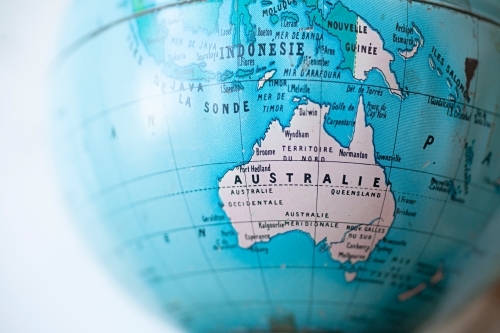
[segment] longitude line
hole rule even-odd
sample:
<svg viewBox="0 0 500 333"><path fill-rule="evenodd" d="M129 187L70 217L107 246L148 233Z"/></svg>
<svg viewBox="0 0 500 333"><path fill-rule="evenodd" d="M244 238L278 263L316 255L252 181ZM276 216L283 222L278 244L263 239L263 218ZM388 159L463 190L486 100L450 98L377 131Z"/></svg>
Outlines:
<svg viewBox="0 0 500 333"><path fill-rule="evenodd" d="M199 246L203 254L205 260L209 268L213 272L213 276L216 282L218 287L226 302L235 306L235 305L230 298L228 292L224 287L209 258L205 248L201 242L200 238L198 236L197 241ZM166 115L166 120L165 118L170 147L172 154L174 166L176 170L177 177L181 191L184 192L179 170L177 169L177 165L175 155L171 134L169 126L168 113L168 108L164 103ZM185 195L183 193L182 197L192 226L195 226L194 219L193 221L191 210ZM238 308L235 307L240 317L241 319L241 314Z"/></svg>
<svg viewBox="0 0 500 333"><path fill-rule="evenodd" d="M398 116L394 141L392 155L394 155L397 140L398 136L401 113L405 92L406 69L407 61L405 58L404 63L403 79L401 88L402 92L402 95L400 99L400 103L399 107ZM377 226L378 226L382 217L384 208L386 201L390 184L390 177L392 169L392 164L394 163L391 159L391 164L389 168L388 173L386 177L386 187L384 192L384 196L380 210L379 216L377 222ZM347 307L345 317L349 318L353 307L356 301L360 287L360 282L358 281L352 295L349 303L350 303ZM408 0L406 2L406 25L408 26L409 5ZM378 234L378 228L375 228L375 230L373 233L373 238L370 249L371 247L373 249L377 232ZM368 263L369 256L363 264L364 270L359 270L359 273L361 276L366 269ZM374 146L374 140L375 132L373 129L373 136L372 138ZM393 223L395 218L393 214ZM386 231L391 228L389 226ZM393 195L390 192L389 195ZM363 101L364 104L364 98Z"/></svg>
<svg viewBox="0 0 500 333"><path fill-rule="evenodd" d="M154 256L157 262L159 262L162 266L170 271L174 274L175 273L168 263L167 263L161 255L161 253L156 245L152 242L151 247L153 250ZM140 221L139 225L142 232L148 232L148 231L144 223L144 218L140 214L136 207L132 207L133 213L138 221ZM175 278L175 280L182 289L184 294L192 296L190 292L186 287L179 278ZM121 188L127 198L129 203L132 201L132 197L129 187L125 186ZM122 178L123 174L120 169L117 165L116 170L120 178ZM116 163L116 159L112 160ZM153 278L157 278L156 274ZM140 242L135 244L141 244ZM153 267L156 269L158 267ZM137 249L140 251L140 248Z"/></svg>
<svg viewBox="0 0 500 333"><path fill-rule="evenodd" d="M315 272L314 265L315 267L316 247L316 239L317 227L315 222L314 227L313 243L311 271L309 290L309 301L307 313L307 322L311 325L312 319L314 287ZM321 127L323 115L322 111L323 109L323 79L321 76L320 81L319 119L318 122L318 147L321 147L321 134L323 129ZM317 221L318 210L319 190L320 161L321 153L321 149L318 149L317 162L316 190L315 210L315 214L314 221ZM321 34L322 36L321 43L323 43L324 37L324 29L321 29ZM323 69L323 61L321 64L321 72ZM324 0L322 0L323 8L324 11ZM320 52L323 53L322 49Z"/></svg>
<svg viewBox="0 0 500 333"><path fill-rule="evenodd" d="M428 247L440 222L443 215L445 209L448 203L451 198L451 193L449 192L444 202L441 210L435 222L430 235L428 236L425 244L418 256L418 261L420 261ZM466 151L464 146L463 151L457 164L457 168L453 179L456 180ZM481 20L476 20L477 36L477 58L479 59L480 42L479 27L479 21ZM472 119L468 123L467 131L465 137L467 144L469 136L472 123ZM477 71L474 95L477 91L477 87L479 80L479 71ZM472 108L471 112L475 108L476 100L475 94L474 97L471 108ZM466 112L466 108L465 103L462 110Z"/></svg>
<svg viewBox="0 0 500 333"><path fill-rule="evenodd" d="M263 285L266 298L268 302L268 306L272 312L272 302L269 291L269 288L267 284L265 275L262 269L262 262L260 252L256 251L255 253L260 269L261 280ZM241 116L241 112L238 112L239 122L240 145L241 147L241 164L245 163L244 148L243 137ZM248 206L250 222L251 227L254 238L256 235L252 215L252 210L250 206ZM248 184L247 173L243 171L245 182L246 196L248 201L250 201L248 188ZM238 102L241 106L241 100L240 91L238 91ZM239 68L239 64L237 62L237 69Z"/></svg>

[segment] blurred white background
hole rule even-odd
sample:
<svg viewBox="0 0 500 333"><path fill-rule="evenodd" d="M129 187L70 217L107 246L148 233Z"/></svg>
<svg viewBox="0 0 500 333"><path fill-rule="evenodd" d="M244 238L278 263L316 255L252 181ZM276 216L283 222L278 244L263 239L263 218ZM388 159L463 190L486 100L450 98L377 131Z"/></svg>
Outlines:
<svg viewBox="0 0 500 333"><path fill-rule="evenodd" d="M173 331L125 292L108 273L87 248L62 201L52 163L48 131L50 127L50 112L48 105L47 69L56 52L54 47L60 22L69 1L63 0L34 0L2 1L0 13L0 332L49 332L53 333L102 332L168 332Z"/></svg>

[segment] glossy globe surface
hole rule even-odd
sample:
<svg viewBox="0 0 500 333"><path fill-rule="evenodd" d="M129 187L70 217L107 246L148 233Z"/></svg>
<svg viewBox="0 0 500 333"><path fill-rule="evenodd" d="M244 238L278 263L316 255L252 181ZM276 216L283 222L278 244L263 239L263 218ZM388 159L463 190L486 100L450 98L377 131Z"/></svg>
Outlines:
<svg viewBox="0 0 500 333"><path fill-rule="evenodd" d="M119 3L98 1L75 2L63 31L63 51L55 66L55 149L70 204L92 244L115 273L136 296L193 332L399 332L411 330L435 314L447 315L498 274L500 223L495 215L500 202L500 84L500 25L483 2L482 12L447 3L408 1L225 0L170 2L127 0Z"/></svg>

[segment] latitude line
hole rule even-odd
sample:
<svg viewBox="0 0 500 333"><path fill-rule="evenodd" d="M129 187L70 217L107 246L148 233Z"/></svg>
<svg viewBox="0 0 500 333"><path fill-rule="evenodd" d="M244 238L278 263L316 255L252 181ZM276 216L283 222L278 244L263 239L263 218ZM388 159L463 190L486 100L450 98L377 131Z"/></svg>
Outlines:
<svg viewBox="0 0 500 333"><path fill-rule="evenodd" d="M141 242L148 241L155 238L164 236L166 234L173 234L181 232L188 232L191 230L202 228L213 228L227 226L234 224L259 223L260 222L287 222L284 218L283 220L273 220L251 221L229 221L194 225L186 227L181 227L163 230L125 240L114 246L114 249L117 250L133 246ZM485 253L496 258L500 258L500 254L490 252L469 241L460 239L447 235L439 234L434 232L433 235L442 239L443 239L472 248L483 253ZM389 232L392 229L410 233L416 233L426 235L431 235L431 231L421 230L397 226L392 226L387 228ZM347 225L351 225L372 226L368 223L362 223L339 221L328 221L317 221L318 224L323 223ZM295 222L304 222L315 223L317 222L300 219L289 220Z"/></svg>
<svg viewBox="0 0 500 333"><path fill-rule="evenodd" d="M128 106L148 100L161 97L165 95L168 95L185 91L186 90L174 90L146 97L142 97L135 100L123 103L113 107L108 108L85 118L79 123L71 125L69 130L62 136L70 136L75 133L74 129L86 126L103 116L110 114ZM368 84L360 82L354 82L329 80L305 78L309 82L314 82L334 84L345 85L355 85L361 87L369 87L386 90L390 93L390 89L386 86L381 86L372 84ZM500 117L500 113L490 110L477 107L467 103L456 100L454 101L454 105L468 106L474 109L483 111L496 117ZM420 92L409 90L404 90L410 95L416 95L429 98L435 98L448 101L447 97L443 97ZM276 78L280 80L304 82L304 79L296 78ZM224 85L224 82L218 82L214 83L206 84L202 87L212 87ZM238 80L238 82L248 83L260 81L257 79L248 79L244 80ZM446 108L440 108L438 109L446 110ZM430 105L431 108L436 106Z"/></svg>
<svg viewBox="0 0 500 333"><path fill-rule="evenodd" d="M122 187L132 183L138 182L143 180L172 172L189 169L227 164L239 164L240 162L236 162L219 162L188 166L175 169L169 169L139 176L109 186L101 190L90 195L86 200L91 201L96 200L97 197L104 196L108 193L116 190ZM466 181L449 176L415 169L393 166L391 168L403 171L421 173L433 176L444 178L458 182L463 183ZM468 186L473 186L487 192L492 192L492 194L499 195L495 190L486 186L472 182L470 182ZM377 166L379 165L365 163L355 162L331 161L324 161L320 163L327 163L350 164L372 166ZM281 160L263 160L259 162L284 162ZM294 161L286 161L289 162L308 162L296 160ZM395 191L403 194L406 192L399 191ZM256 185L248 185L252 187ZM189 190L193 192L197 190ZM261 184L264 186L268 184ZM433 197L423 196L429 198ZM411 195L417 195L416 193Z"/></svg>
<svg viewBox="0 0 500 333"><path fill-rule="evenodd" d="M92 39L116 26L131 20L137 18L150 14L161 11L165 9L191 4L193 3L206 2L206 0L183 0L173 3L169 3L162 5L149 8L125 16L108 23L93 31L77 39L62 50L54 59L49 66L50 72L55 72L60 69L65 62L67 60L81 47Z"/></svg>
<svg viewBox="0 0 500 333"><path fill-rule="evenodd" d="M173 280L173 281L177 280L181 281L184 279L196 276L210 275L214 272L211 270L198 270L196 271L186 271L158 277L155 283L158 284L168 283ZM214 268L214 271L221 273L228 273L244 271L254 271L258 269L267 270L284 270L280 265L275 266L273 265L268 266L262 266L262 268L255 266L245 266L225 268ZM416 272L412 274L403 273L386 271L381 270L370 269L365 271L371 273L371 275L378 274L385 275L384 277L380 276L380 278L388 278L395 275L401 280L402 276L408 277L423 276L428 277L429 274L420 272ZM336 271L341 272L345 270L345 267L339 266L317 266L311 265L297 266L293 265L291 266L286 266L285 269L296 270L310 270L314 268L325 271Z"/></svg>
<svg viewBox="0 0 500 333"><path fill-rule="evenodd" d="M120 213L128 209L176 196L206 191L213 191L222 189L237 188L243 187L238 185L234 185L232 186L217 186L193 189L169 193L142 199L127 203L127 204L113 208L103 213L107 216L112 216ZM352 189L358 190L375 191L381 192L386 191L376 188L371 188L347 186L335 185L327 185L321 184L317 185L313 184L260 184L252 185L250 184L245 186L254 188L265 187L311 187L315 186L319 191L319 187L325 187L347 189L351 190ZM428 196L424 196L419 194L399 191L394 191L395 193L399 193L422 197L429 199L440 201L444 201L445 199L436 198ZM474 207L469 206L464 203L455 203L464 209L473 210L482 214L489 214ZM486 188L479 187L480 190L487 191L491 191ZM460 180L454 180L458 183L465 182ZM88 202L89 205L92 202Z"/></svg>
<svg viewBox="0 0 500 333"><path fill-rule="evenodd" d="M500 27L500 22L496 21L491 18L467 10L460 7L442 3L437 3L433 1L425 0L412 0L412 1L423 4L432 5L432 6L444 8L451 11L455 11L465 15L470 16L475 18L479 21L484 21L496 26Z"/></svg>

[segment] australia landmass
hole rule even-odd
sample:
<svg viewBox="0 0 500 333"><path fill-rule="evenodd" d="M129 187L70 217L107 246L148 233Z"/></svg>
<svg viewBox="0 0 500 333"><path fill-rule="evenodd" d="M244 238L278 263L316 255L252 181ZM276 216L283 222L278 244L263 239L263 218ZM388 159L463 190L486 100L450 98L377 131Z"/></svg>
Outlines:
<svg viewBox="0 0 500 333"><path fill-rule="evenodd" d="M289 127L283 128L278 121L272 121L262 142L254 144L252 160L227 172L219 181L219 193L225 211L238 235L239 247L248 248L259 242L267 242L274 236L295 230L303 231L311 236L317 244L325 240L332 258L343 263L348 261L353 264L367 259L378 242L384 238L394 219L395 201L390 188L387 184L383 168L375 162L372 127L366 125L363 98L360 96L353 138L349 147L345 148L325 132L324 125L329 106L322 106L311 101L297 106Z"/></svg>

